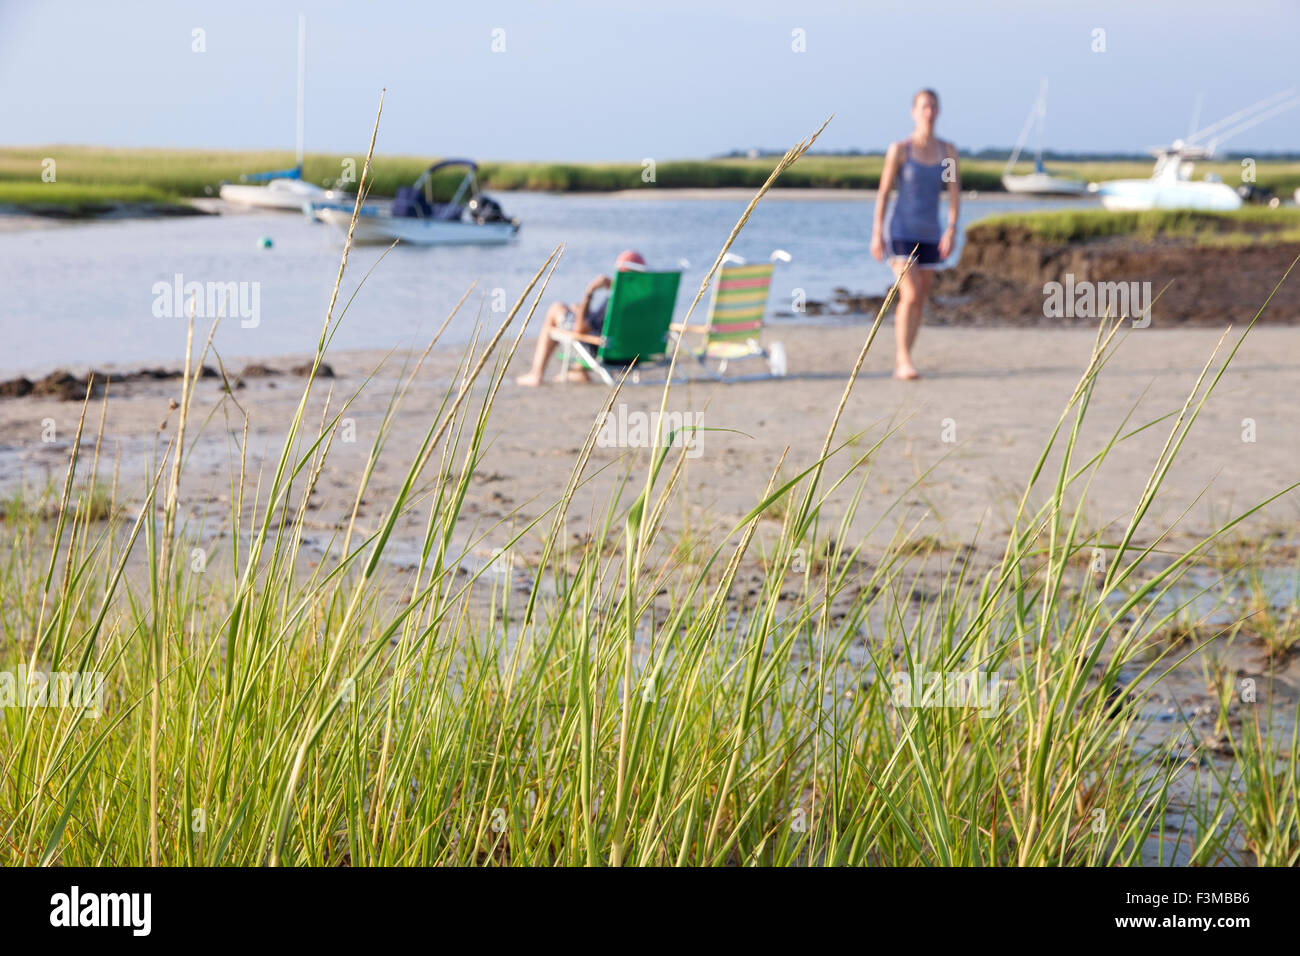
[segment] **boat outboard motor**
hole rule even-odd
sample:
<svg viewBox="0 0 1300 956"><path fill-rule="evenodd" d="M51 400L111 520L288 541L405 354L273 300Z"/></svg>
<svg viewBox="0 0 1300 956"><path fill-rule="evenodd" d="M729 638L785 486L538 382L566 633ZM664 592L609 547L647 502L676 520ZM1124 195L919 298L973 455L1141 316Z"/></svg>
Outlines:
<svg viewBox="0 0 1300 956"><path fill-rule="evenodd" d="M504 222L509 220L498 203L489 197L480 195L470 200L468 206L469 211L475 222L481 224L493 222Z"/></svg>
<svg viewBox="0 0 1300 956"><path fill-rule="evenodd" d="M1269 204L1274 197L1273 189L1252 184L1244 183L1237 187L1237 191L1244 201L1250 203Z"/></svg>

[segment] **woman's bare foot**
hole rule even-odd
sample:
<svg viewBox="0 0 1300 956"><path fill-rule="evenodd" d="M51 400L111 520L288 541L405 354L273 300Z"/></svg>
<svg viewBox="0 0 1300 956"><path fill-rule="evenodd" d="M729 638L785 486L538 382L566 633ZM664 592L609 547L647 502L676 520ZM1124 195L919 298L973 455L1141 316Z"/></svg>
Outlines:
<svg viewBox="0 0 1300 956"><path fill-rule="evenodd" d="M901 380L915 380L920 378L920 375L914 367L909 363L902 363L897 365L894 373L894 377Z"/></svg>
<svg viewBox="0 0 1300 956"><path fill-rule="evenodd" d="M579 369L570 369L567 374L559 373L554 377L554 381L559 382L580 383L585 383L590 381L589 376L585 370Z"/></svg>
<svg viewBox="0 0 1300 956"><path fill-rule="evenodd" d="M516 384L521 386L530 387L536 387L540 385L542 381L541 376L534 372L530 372L516 377Z"/></svg>

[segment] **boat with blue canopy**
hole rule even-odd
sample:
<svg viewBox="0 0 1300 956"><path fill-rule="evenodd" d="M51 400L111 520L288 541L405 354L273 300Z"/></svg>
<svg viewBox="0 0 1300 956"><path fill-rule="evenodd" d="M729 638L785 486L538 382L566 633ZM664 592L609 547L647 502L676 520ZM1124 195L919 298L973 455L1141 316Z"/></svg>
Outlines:
<svg viewBox="0 0 1300 956"><path fill-rule="evenodd" d="M396 240L421 245L500 244L511 241L520 229L518 220L507 216L496 201L481 192L477 179L477 164L467 159L448 159L434 163L410 186L400 187L393 200L364 201L357 212L353 243L387 243ZM310 203L310 212L315 218L347 233L352 221L355 201L323 201ZM463 175L449 200L441 203L434 198L434 181L437 174L450 169L464 169Z"/></svg>

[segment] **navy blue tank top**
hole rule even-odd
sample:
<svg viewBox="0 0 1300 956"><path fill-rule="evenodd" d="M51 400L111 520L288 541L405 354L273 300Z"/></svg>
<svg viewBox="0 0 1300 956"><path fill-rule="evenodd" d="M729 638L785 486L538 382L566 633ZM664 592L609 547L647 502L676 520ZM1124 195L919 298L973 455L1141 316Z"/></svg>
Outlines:
<svg viewBox="0 0 1300 956"><path fill-rule="evenodd" d="M944 162L932 165L919 163L913 158L910 137L907 142L906 155L897 180L897 194L887 228L890 240L910 240L920 242L937 242L943 234L939 224L939 198L945 188L943 178Z"/></svg>

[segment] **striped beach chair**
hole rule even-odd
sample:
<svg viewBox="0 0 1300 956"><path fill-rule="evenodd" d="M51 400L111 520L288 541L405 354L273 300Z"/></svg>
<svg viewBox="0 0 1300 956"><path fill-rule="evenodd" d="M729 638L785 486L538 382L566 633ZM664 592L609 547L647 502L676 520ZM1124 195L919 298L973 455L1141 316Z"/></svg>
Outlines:
<svg viewBox="0 0 1300 956"><path fill-rule="evenodd" d="M785 352L780 342L774 342L765 347L759 341L767 306L775 264L778 260L788 262L792 257L783 250L775 250L767 263L749 265L740 257L728 252L716 278L707 323L703 325L673 325L673 331L679 334L700 332L705 336L702 346L691 351L703 368L720 381L725 378L729 363L746 359L760 359L766 362L770 377L781 377L786 373Z"/></svg>

